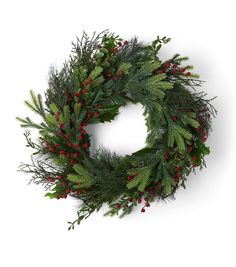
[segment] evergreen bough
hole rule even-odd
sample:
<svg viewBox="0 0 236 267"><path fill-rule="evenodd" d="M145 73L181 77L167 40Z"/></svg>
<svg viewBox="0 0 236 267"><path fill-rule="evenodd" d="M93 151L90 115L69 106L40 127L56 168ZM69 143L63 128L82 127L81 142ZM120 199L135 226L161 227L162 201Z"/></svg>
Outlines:
<svg viewBox="0 0 236 267"><path fill-rule="evenodd" d="M210 153L205 143L211 129L211 121L216 112L209 99L205 99L206 93L196 91L202 84L197 75L190 72L192 66L183 64L188 59L177 54L163 63L157 55L162 45L168 43L171 39L158 37L149 44L143 44L136 38L126 41L110 32L105 31L99 34L94 34L91 39L86 33L74 43L72 53L69 60L65 62L60 71L54 68L50 68L48 88L45 93L45 102L40 95L30 91L31 100L24 103L32 110L42 117L42 123L34 123L29 117L23 118L17 117L23 128L35 128L39 130L39 138L36 143L31 140L29 129L24 132L28 146L34 150L31 164L20 164L20 171L33 174L32 181L38 184L43 184L47 191L46 196L59 199L65 198L69 195L79 200L78 217L74 222L69 222L69 229L74 229L74 225L79 223L93 212L99 210L104 203L108 204L110 209L105 215L118 215L123 216L130 213L134 206L143 202L142 213L153 201L173 197L177 187L185 186L186 178L197 166L202 169L205 165L204 156ZM112 121L119 112L119 108L130 103L142 103L147 129L146 147L132 154L122 157L103 148L98 149L92 157L89 152L90 136L86 131L86 125L91 124Z"/></svg>

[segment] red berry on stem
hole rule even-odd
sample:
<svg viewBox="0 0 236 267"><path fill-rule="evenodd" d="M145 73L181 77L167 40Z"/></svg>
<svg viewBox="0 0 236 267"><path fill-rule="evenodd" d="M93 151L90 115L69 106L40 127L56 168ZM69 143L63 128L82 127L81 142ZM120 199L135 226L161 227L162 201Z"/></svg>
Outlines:
<svg viewBox="0 0 236 267"><path fill-rule="evenodd" d="M89 119L93 117L93 114L92 113L88 113L87 116Z"/></svg>
<svg viewBox="0 0 236 267"><path fill-rule="evenodd" d="M97 118L100 114L99 111L95 111L94 113Z"/></svg>
<svg viewBox="0 0 236 267"><path fill-rule="evenodd" d="M123 44L126 45L128 45L128 41L126 39Z"/></svg>
<svg viewBox="0 0 236 267"><path fill-rule="evenodd" d="M68 142L68 147L72 147L73 145L73 143L72 142Z"/></svg>
<svg viewBox="0 0 236 267"><path fill-rule="evenodd" d="M117 81L119 77L116 75L114 77L115 82L116 81Z"/></svg>
<svg viewBox="0 0 236 267"><path fill-rule="evenodd" d="M188 72L187 71L186 76L190 76L191 74L192 73Z"/></svg>
<svg viewBox="0 0 236 267"><path fill-rule="evenodd" d="M60 150L59 153L60 154L62 155L66 153L65 152L64 150Z"/></svg>
<svg viewBox="0 0 236 267"><path fill-rule="evenodd" d="M177 116L173 115L174 116L171 116L172 121L176 122L177 120Z"/></svg>
<svg viewBox="0 0 236 267"><path fill-rule="evenodd" d="M142 198L140 196L137 200L137 201L139 205L142 201Z"/></svg>
<svg viewBox="0 0 236 267"><path fill-rule="evenodd" d="M177 72L177 70L175 69L171 72L174 74L178 73Z"/></svg>
<svg viewBox="0 0 236 267"><path fill-rule="evenodd" d="M145 206L148 207L150 207L150 203L148 201Z"/></svg>
<svg viewBox="0 0 236 267"><path fill-rule="evenodd" d="M78 139L81 140L83 140L83 135L78 135Z"/></svg>
<svg viewBox="0 0 236 267"><path fill-rule="evenodd" d="M145 209L143 208L142 207L141 212L145 212Z"/></svg>
<svg viewBox="0 0 236 267"><path fill-rule="evenodd" d="M60 146L60 144L56 143L55 146L57 148L61 147Z"/></svg>
<svg viewBox="0 0 236 267"><path fill-rule="evenodd" d="M86 94L87 91L84 89L83 88L81 92L83 93L81 94Z"/></svg>
<svg viewBox="0 0 236 267"><path fill-rule="evenodd" d="M186 69L185 68L181 68L180 70L182 73L185 72Z"/></svg>
<svg viewBox="0 0 236 267"><path fill-rule="evenodd" d="M83 143L82 147L83 145L83 148L87 149L89 146L89 144L87 143Z"/></svg>
<svg viewBox="0 0 236 267"><path fill-rule="evenodd" d="M77 152L73 154L74 158L77 158L78 157L78 153Z"/></svg>
<svg viewBox="0 0 236 267"><path fill-rule="evenodd" d="M64 127L64 124L62 122L60 125L60 129Z"/></svg>
<svg viewBox="0 0 236 267"><path fill-rule="evenodd" d="M60 116L60 112L58 112L60 111L56 112L56 116Z"/></svg>
<svg viewBox="0 0 236 267"><path fill-rule="evenodd" d="M188 147L188 152L190 153L193 149L193 147L191 146Z"/></svg>

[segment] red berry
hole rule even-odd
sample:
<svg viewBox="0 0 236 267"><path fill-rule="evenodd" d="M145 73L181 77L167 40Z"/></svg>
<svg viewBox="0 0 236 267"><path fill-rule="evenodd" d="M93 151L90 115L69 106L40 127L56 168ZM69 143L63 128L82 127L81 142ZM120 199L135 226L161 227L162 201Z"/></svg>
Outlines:
<svg viewBox="0 0 236 267"><path fill-rule="evenodd" d="M133 176L128 176L128 181L131 181L133 178Z"/></svg>
<svg viewBox="0 0 236 267"><path fill-rule="evenodd" d="M66 188L66 192L68 195L71 191L72 190L68 188L67 190Z"/></svg>
<svg viewBox="0 0 236 267"><path fill-rule="evenodd" d="M177 70L175 69L171 72L174 74L178 73L177 72Z"/></svg>
<svg viewBox="0 0 236 267"><path fill-rule="evenodd" d="M81 97L79 96L82 94L78 93L73 94L77 97Z"/></svg>
<svg viewBox="0 0 236 267"><path fill-rule="evenodd" d="M63 128L64 126L64 124L62 122L60 125L60 128Z"/></svg>
<svg viewBox="0 0 236 267"><path fill-rule="evenodd" d="M76 158L78 157L78 153L74 153L73 155L75 159Z"/></svg>
<svg viewBox="0 0 236 267"><path fill-rule="evenodd" d="M201 127L199 125L196 129L195 127L196 131L198 131L198 133L201 129Z"/></svg>
<svg viewBox="0 0 236 267"><path fill-rule="evenodd" d="M165 68L168 69L170 68L170 63L166 63Z"/></svg>
<svg viewBox="0 0 236 267"><path fill-rule="evenodd" d="M63 182L62 180L61 185L65 187L66 186L66 182L64 180Z"/></svg>
<svg viewBox="0 0 236 267"><path fill-rule="evenodd" d="M190 76L191 74L192 73L188 72L187 71L186 76Z"/></svg>
<svg viewBox="0 0 236 267"><path fill-rule="evenodd" d="M137 201L139 205L142 201L142 198L140 196L137 200Z"/></svg>
<svg viewBox="0 0 236 267"><path fill-rule="evenodd" d="M65 136L68 140L71 136L70 134L66 134Z"/></svg>
<svg viewBox="0 0 236 267"><path fill-rule="evenodd" d="M177 120L177 116L173 115L175 116L171 116L172 121L176 122Z"/></svg>
<svg viewBox="0 0 236 267"><path fill-rule="evenodd" d="M69 158L70 156L70 154L68 152L66 155L66 158Z"/></svg>
<svg viewBox="0 0 236 267"><path fill-rule="evenodd" d="M116 81L117 81L119 77L116 75L114 77L115 82Z"/></svg>
<svg viewBox="0 0 236 267"><path fill-rule="evenodd" d="M56 143L55 146L57 148L61 147L60 146L60 144Z"/></svg>
<svg viewBox="0 0 236 267"><path fill-rule="evenodd" d="M73 166L75 162L73 161L75 160L70 160L70 164Z"/></svg>
<svg viewBox="0 0 236 267"><path fill-rule="evenodd" d="M188 152L190 153L193 149L193 147L191 146L188 147Z"/></svg>
<svg viewBox="0 0 236 267"><path fill-rule="evenodd" d="M92 84L93 83L93 79L91 77L88 82L90 83L88 84Z"/></svg>
<svg viewBox="0 0 236 267"><path fill-rule="evenodd" d="M92 113L88 113L87 116L89 119L93 117L93 114Z"/></svg>
<svg viewBox="0 0 236 267"><path fill-rule="evenodd" d="M62 177L60 174L58 177L59 180L63 178Z"/></svg>
<svg viewBox="0 0 236 267"><path fill-rule="evenodd" d="M82 86L86 86L85 87L89 84L86 82L81 83L84 85Z"/></svg>
<svg viewBox="0 0 236 267"><path fill-rule="evenodd" d="M173 68L177 68L178 64L173 64Z"/></svg>
<svg viewBox="0 0 236 267"><path fill-rule="evenodd" d="M123 44L126 45L128 45L128 41L126 39Z"/></svg>
<svg viewBox="0 0 236 267"><path fill-rule="evenodd" d="M150 207L150 203L148 201L146 204L146 207Z"/></svg>
<svg viewBox="0 0 236 267"><path fill-rule="evenodd" d="M201 142L206 142L207 139L204 135L201 140L203 141Z"/></svg>
<svg viewBox="0 0 236 267"><path fill-rule="evenodd" d="M78 144L77 142L75 145L76 148L79 148L80 146L79 142Z"/></svg>
<svg viewBox="0 0 236 267"><path fill-rule="evenodd" d="M68 142L68 147L72 147L73 145L73 143L72 142Z"/></svg>
<svg viewBox="0 0 236 267"><path fill-rule="evenodd" d="M192 160L195 161L197 160L197 157L192 157Z"/></svg>
<svg viewBox="0 0 236 267"><path fill-rule="evenodd" d="M180 166L176 166L175 169L176 171L180 171L182 167Z"/></svg>
<svg viewBox="0 0 236 267"><path fill-rule="evenodd" d="M58 112L60 111L56 112L56 116L60 116L60 112Z"/></svg>
<svg viewBox="0 0 236 267"><path fill-rule="evenodd" d="M82 127L86 127L88 124L88 122L84 122Z"/></svg>
<svg viewBox="0 0 236 267"><path fill-rule="evenodd" d="M54 152L54 148L52 147L51 147L48 149L52 152Z"/></svg>
<svg viewBox="0 0 236 267"><path fill-rule="evenodd" d="M59 116L58 118L57 116L56 121L59 122L60 120Z"/></svg>
<svg viewBox="0 0 236 267"><path fill-rule="evenodd" d="M114 52L117 53L119 51L117 47L115 49L114 47Z"/></svg>
<svg viewBox="0 0 236 267"><path fill-rule="evenodd" d="M145 212L145 209L143 208L142 207L141 212Z"/></svg>
<svg viewBox="0 0 236 267"><path fill-rule="evenodd" d="M97 118L100 114L99 111L95 111L94 113Z"/></svg>
<svg viewBox="0 0 236 267"><path fill-rule="evenodd" d="M163 70L159 70L159 74L163 74L165 72Z"/></svg>
<svg viewBox="0 0 236 267"><path fill-rule="evenodd" d="M166 152L164 156L164 158L167 162L168 158L168 153Z"/></svg>
<svg viewBox="0 0 236 267"><path fill-rule="evenodd" d="M185 72L186 69L185 68L181 68L180 70L182 73Z"/></svg>
<svg viewBox="0 0 236 267"><path fill-rule="evenodd" d="M63 154L61 155L65 154L65 151L64 150L60 150L59 153L59 154Z"/></svg>
<svg viewBox="0 0 236 267"><path fill-rule="evenodd" d="M87 91L84 89L83 88L81 92L83 93L81 94L86 94Z"/></svg>
<svg viewBox="0 0 236 267"><path fill-rule="evenodd" d="M89 146L89 144L87 143L83 143L82 147L83 145L83 148L87 149Z"/></svg>
<svg viewBox="0 0 236 267"><path fill-rule="evenodd" d="M79 140L83 140L83 135L79 135L78 138Z"/></svg>

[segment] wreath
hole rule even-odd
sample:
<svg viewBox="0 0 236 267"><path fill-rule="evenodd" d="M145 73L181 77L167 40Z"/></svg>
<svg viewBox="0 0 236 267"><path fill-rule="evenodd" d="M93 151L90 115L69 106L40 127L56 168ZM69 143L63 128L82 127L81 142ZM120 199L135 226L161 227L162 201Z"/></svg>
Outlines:
<svg viewBox="0 0 236 267"><path fill-rule="evenodd" d="M32 141L29 129L24 132L28 147L33 149L31 164L21 163L19 170L33 175L31 181L37 184L42 184L47 190L46 197L60 199L69 196L78 199L77 218L70 224L68 229L72 229L84 219L94 212L100 209L104 203L108 203L109 209L105 215L118 215L122 217L130 213L134 207L140 204L143 213L151 202L173 198L178 187L185 186L187 176L198 167L202 169L206 164L204 158L209 152L209 148L205 144L211 128L212 117L216 116L216 111L211 103L213 99L206 99L206 93L197 91L197 87L201 87L203 83L198 76L189 71L194 67L183 64L188 58L177 54L167 61L161 61L158 54L162 45L168 43L171 38L157 37L153 42L146 44L139 42L136 37L128 41L123 39L107 30L99 34L95 34L90 38L86 33L74 43L71 55L60 70L50 67L48 87L43 101L41 95L30 91L31 100L24 102L29 108L42 117L42 123L36 123L28 117L24 118L17 117L23 128L35 128L39 130L39 137L36 141ZM119 113L119 108L129 103L140 103L143 107L147 129L146 146L130 155L120 156L100 146L92 157L89 151L91 135L85 130L88 125L112 121Z"/></svg>

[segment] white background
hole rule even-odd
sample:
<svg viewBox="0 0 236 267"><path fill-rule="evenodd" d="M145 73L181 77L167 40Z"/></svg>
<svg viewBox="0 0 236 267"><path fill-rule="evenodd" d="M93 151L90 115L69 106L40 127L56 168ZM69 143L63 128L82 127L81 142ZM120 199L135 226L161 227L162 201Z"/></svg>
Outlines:
<svg viewBox="0 0 236 267"><path fill-rule="evenodd" d="M0 107L1 177L0 203L1 207L0 232L0 265L5 267L14 266L57 266L92 266L114 267L121 266L172 266L191 267L200 266L236 266L235 254L235 190L236 186L235 163L235 108L235 84L236 62L235 52L236 42L234 25L236 25L234 1L209 1L203 0L155 1L103 1L66 1L0 0L0 71L1 103ZM152 205L144 215L138 210L124 219L103 217L102 213L105 209L85 221L74 231L67 231L67 221L76 218L75 200L50 200L45 197L42 187L26 184L31 178L15 171L20 161L29 161L30 151L26 149L22 130L14 119L16 115L27 115L28 111L22 103L28 96L29 89L43 93L47 85L47 72L51 64L61 65L70 53L71 42L85 30L91 33L95 30L100 31L107 28L127 39L135 35L147 43L158 35L171 37L173 41L162 50L161 54L165 59L177 52L190 57L190 62L196 66L195 71L207 82L204 89L210 97L218 96L214 103L219 113L213 124L214 131L208 141L212 152L207 158L208 168L189 177L186 190L178 190L175 201ZM98 141L121 153L128 153L143 145L145 134L145 129L139 108L128 107L111 127L97 129ZM139 136L136 140L131 138L138 132Z"/></svg>

